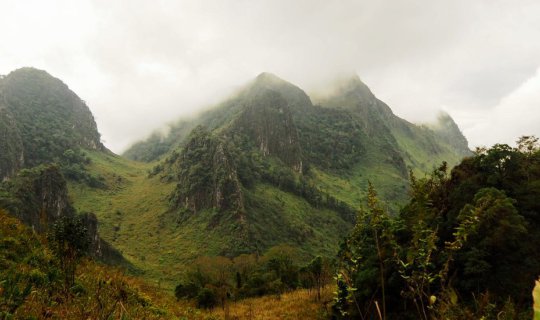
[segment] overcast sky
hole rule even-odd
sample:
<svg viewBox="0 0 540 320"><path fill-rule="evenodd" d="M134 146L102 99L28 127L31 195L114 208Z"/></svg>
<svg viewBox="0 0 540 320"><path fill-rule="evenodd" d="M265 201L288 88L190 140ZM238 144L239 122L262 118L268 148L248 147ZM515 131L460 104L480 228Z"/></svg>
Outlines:
<svg viewBox="0 0 540 320"><path fill-rule="evenodd" d="M28 65L40 68L61 79L87 103L94 114L105 144L114 151L121 152L130 144L169 122L217 102L263 71L269 71L309 91L320 88L340 74L356 72L380 99L388 103L397 115L414 122L423 122L432 119L438 110L446 110L456 121L473 147L501 142L510 143L523 134L540 134L540 1L477 1L443 0L301 1L297 0L179 1L108 0L84 1L0 0L0 75Z"/></svg>

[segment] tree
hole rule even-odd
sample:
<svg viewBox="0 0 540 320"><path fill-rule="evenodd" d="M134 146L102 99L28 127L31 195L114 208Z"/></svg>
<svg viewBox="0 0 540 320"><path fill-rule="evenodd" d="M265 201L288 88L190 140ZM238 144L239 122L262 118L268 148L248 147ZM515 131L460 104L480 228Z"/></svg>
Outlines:
<svg viewBox="0 0 540 320"><path fill-rule="evenodd" d="M286 288L293 289L298 286L298 267L295 260L298 255L298 250L288 245L278 245L269 249L263 257L261 262L266 265L267 270L274 272L277 277Z"/></svg>
<svg viewBox="0 0 540 320"><path fill-rule="evenodd" d="M54 253L60 262L60 267L64 274L64 283L66 291L73 286L75 279L75 274L77 265L82 257L88 252L90 241L86 227L81 217L67 215L58 219L53 225L48 235L50 246Z"/></svg>
<svg viewBox="0 0 540 320"><path fill-rule="evenodd" d="M349 313L363 318L378 317L386 319L386 296L387 278L389 269L394 262L395 248L395 226L393 221L379 203L376 192L372 184L368 182L368 189L367 210L360 211L355 225L349 237L347 237L338 255L340 264L338 274L338 279L343 282L337 287L346 288L350 294L340 293L341 297L338 301L343 301L343 296L348 296L351 301L347 303L356 307L356 311L346 309L342 306L336 306L344 313Z"/></svg>

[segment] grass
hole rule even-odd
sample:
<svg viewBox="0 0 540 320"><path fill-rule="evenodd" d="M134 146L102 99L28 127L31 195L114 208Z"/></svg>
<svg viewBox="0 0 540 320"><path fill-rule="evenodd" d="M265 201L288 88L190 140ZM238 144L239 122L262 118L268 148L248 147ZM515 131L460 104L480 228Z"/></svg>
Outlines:
<svg viewBox="0 0 540 320"><path fill-rule="evenodd" d="M332 195L355 208L361 208L365 203L367 194L368 180L372 183L377 191L382 201L387 204L388 210L394 213L398 212L401 205L405 204L407 199L408 179L402 176L395 167L374 153L367 153L365 157L353 168L347 172L336 174L338 173L327 172L315 169L313 170L316 183L320 189Z"/></svg>
<svg viewBox="0 0 540 320"><path fill-rule="evenodd" d="M209 211L200 212L194 218L180 224L175 214L168 212L168 198L175 187L174 183L161 182L158 177L148 178L148 171L153 165L127 160L117 156L88 152L92 160L89 170L102 176L109 187L105 189L93 189L83 184L69 183L69 191L77 210L94 212L98 217L100 235L121 252L128 261L141 271L141 275L152 284L171 292L183 273L186 264L199 255L219 255L233 235L227 230L230 235L223 237L224 229L208 230L207 221L211 220L213 212Z"/></svg>
<svg viewBox="0 0 540 320"><path fill-rule="evenodd" d="M315 299L316 291L300 290L288 292L278 296L274 295L237 301L227 301L224 308L218 307L211 310L196 309L194 301L182 300L178 301L159 287L140 278L128 275L121 269L100 264L88 259L83 259L78 266L75 279L75 284L69 291L65 291L54 257L51 253L44 238L37 235L15 218L0 210L0 246L4 249L0 252L2 265L7 269L0 269L0 302L9 302L12 285L7 279L12 279L15 273L23 275L15 285L23 289L28 282L32 284L31 289L17 305L16 309L6 309L6 305L0 304L0 312L7 311L16 319L35 319L39 318L64 319L188 319L201 320L234 319L326 319L328 311L327 307L332 299L332 287L328 286L322 292L322 303Z"/></svg>
<svg viewBox="0 0 540 320"><path fill-rule="evenodd" d="M351 226L330 210L312 207L305 199L280 190L270 185L260 184L245 193L249 203L246 207L247 231L241 227L235 217L221 214L212 210L201 211L186 218L175 212L168 212L168 198L176 184L160 181L158 177L148 178L148 171L154 165L131 161L117 156L88 151L91 161L88 170L103 177L108 189L93 189L84 184L70 182L68 186L75 207L80 211L94 212L98 218L100 235L122 253L126 259L138 269L143 277L152 284L171 293L173 289L185 272L186 266L198 256L209 255L228 255L239 250L251 251L260 250L282 243L287 243L301 249L307 263L315 253L334 257L339 242Z"/></svg>
<svg viewBox="0 0 540 320"><path fill-rule="evenodd" d="M200 255L227 255L232 252L261 250L282 243L287 243L301 249L307 259L316 254L334 256L339 243L352 226L330 210L313 207L302 198L283 191L271 185L259 184L252 189L246 190L247 230L242 228L234 217L222 217L212 210L201 211L187 219L169 211L168 198L176 186L172 183L162 182L157 176L149 178L147 173L156 164L136 162L111 154L87 151L92 163L87 167L92 173L102 177L108 188L102 189L91 188L84 184L69 182L68 188L76 209L95 213L98 217L100 235L121 252L128 261L141 271L141 275L155 285L171 292L185 271L185 266ZM319 188L354 207L360 208L365 198L368 180L372 181L383 200L387 202L390 211L397 212L406 199L407 181L393 165L375 153L369 151L363 161L350 171L337 174L314 169L314 179ZM209 221L218 221L210 226Z"/></svg>
<svg viewBox="0 0 540 320"><path fill-rule="evenodd" d="M317 255L334 256L339 243L351 228L350 223L346 222L333 211L327 209L312 207L305 199L283 191L271 185L265 184L258 184L255 188L247 193L247 206L251 220L250 227L253 238L261 246L268 247L284 243L300 248L304 252L306 257ZM306 259L306 263L310 261Z"/></svg>
<svg viewBox="0 0 540 320"><path fill-rule="evenodd" d="M291 320L304 319L329 319L329 309L333 295L332 287L328 286L322 291L321 302L317 301L315 291L311 291L304 289L294 291L277 296L266 296L258 298L252 298L230 303L224 308L216 308L209 313L218 319L274 320L273 319Z"/></svg>

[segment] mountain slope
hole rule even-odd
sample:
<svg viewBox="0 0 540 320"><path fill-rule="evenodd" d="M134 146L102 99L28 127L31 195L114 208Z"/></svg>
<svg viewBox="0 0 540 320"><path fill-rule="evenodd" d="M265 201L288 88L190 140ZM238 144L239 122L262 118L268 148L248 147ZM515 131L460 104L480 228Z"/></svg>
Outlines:
<svg viewBox="0 0 540 320"><path fill-rule="evenodd" d="M0 133L4 144L9 140L9 146L2 144L3 155L0 159L0 179L12 176L20 167L31 167L58 159L66 149L82 148L94 150L104 150L93 116L86 104L61 81L51 76L44 71L32 68L22 68L12 72L0 80Z"/></svg>
<svg viewBox="0 0 540 320"><path fill-rule="evenodd" d="M344 235L350 230L365 193L368 179L374 183L394 213L406 199L409 169L421 172L446 159L452 164L468 153L465 141L458 129L447 119L435 129L413 125L393 114L389 107L377 99L358 78L349 79L331 95L315 104L302 89L271 74L263 73L235 95L193 119L180 121L166 137L154 135L147 141L138 144L128 152L132 158L154 162L146 163L127 160L106 151L102 145L91 114L85 104L60 81L34 69L21 69L1 80L3 103L0 109L0 132L11 137L6 148L11 155L2 158L3 178L9 177L19 169L49 162L56 162L67 183L74 210L95 213L99 221L99 234L122 253L124 257L150 279L171 287L187 263L201 255L235 256L242 253L263 252L275 245L285 243L300 249L302 256L332 255ZM50 150L46 155L39 150Z"/></svg>
<svg viewBox="0 0 540 320"><path fill-rule="evenodd" d="M302 89L271 74L263 73L234 96L192 120L183 120L171 128L171 135L140 142L127 152L133 159L162 160L144 165L150 173L149 178L132 175L118 193L111 195L114 209L94 209L107 201L106 195L98 195L85 205L84 209L97 211L104 224L104 235L109 238L114 234L115 243L146 270L157 268L163 271L158 277L167 282L175 278L171 271L200 254L232 256L248 252L262 252L276 244L287 243L301 249L307 255L331 253L350 228L366 194L367 180L372 181L391 210L395 212L407 197L409 169L422 174L446 159L452 166L469 153L463 134L445 118L445 125L434 128L414 125L394 115L389 107L377 99L356 76L345 81L330 95L314 104ZM161 258L148 246L138 243L139 251L130 248L135 240L130 234L130 241L118 232L118 225L127 223L142 231L147 226L158 226L159 232L152 235L168 254ZM144 200L135 199L132 208L110 220L108 211L121 210L122 206L142 183L160 194L150 199L152 192L144 196ZM89 192L83 184L75 193L79 205ZM138 166L143 165L115 158L115 162ZM147 208L144 215L137 216L137 208ZM146 206L162 201L151 209Z"/></svg>
<svg viewBox="0 0 540 320"><path fill-rule="evenodd" d="M32 68L21 68L0 79L0 181L0 206L39 233L45 233L51 230L59 220L79 217L92 238L90 253L102 261L129 266L120 254L98 235L98 222L94 214L87 212L78 214L73 207L68 195L66 179L76 180L94 187L104 187L99 178L87 171L85 167L89 161L83 150L92 150L104 153L108 152L101 143L94 118L85 103L61 81L44 71Z"/></svg>
<svg viewBox="0 0 540 320"><path fill-rule="evenodd" d="M470 153L465 139L451 118L447 115L441 118L439 125L427 126L415 125L394 115L389 107L374 96L366 85L356 76L344 80L328 95L313 105L310 98L303 90L269 73L263 73L232 98L190 121L182 121L180 125L172 127L171 133L183 132L163 138L168 144L160 144L158 152L147 158L154 160L182 146L188 141L188 132L198 125L205 125L209 131L214 131L242 149L243 159L253 152L261 153L263 158L277 158L298 173L312 173L303 175L321 190L329 190L341 200L353 206L358 203L366 188L360 183L370 178L381 190L384 200L400 203L404 200L409 169L418 174L431 171L433 167L443 161L454 164ZM145 142L140 142L125 153L140 160L149 154L143 152L137 156L137 149L149 150L155 141L153 137ZM342 189L357 189L341 197ZM338 186L334 188L328 180L339 180ZM243 164L243 168L251 166Z"/></svg>

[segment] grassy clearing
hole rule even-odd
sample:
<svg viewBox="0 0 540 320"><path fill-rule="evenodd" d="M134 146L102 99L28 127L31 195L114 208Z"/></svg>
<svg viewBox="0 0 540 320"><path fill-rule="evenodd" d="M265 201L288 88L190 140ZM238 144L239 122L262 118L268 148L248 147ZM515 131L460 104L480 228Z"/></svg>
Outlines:
<svg viewBox="0 0 540 320"><path fill-rule="evenodd" d="M168 198L174 187L174 183L163 183L158 177L148 178L148 171L153 165L131 161L117 156L89 152L92 162L88 169L105 178L108 189L93 189L83 184L69 183L69 191L77 210L94 212L99 218L99 231L102 237L120 251L129 262L142 272L142 276L152 284L171 292L185 269L185 265L191 260L200 255L219 255L228 239L223 237L224 230L209 230L206 223L214 213L210 211L199 212L197 216L180 224L173 214L168 213Z"/></svg>

